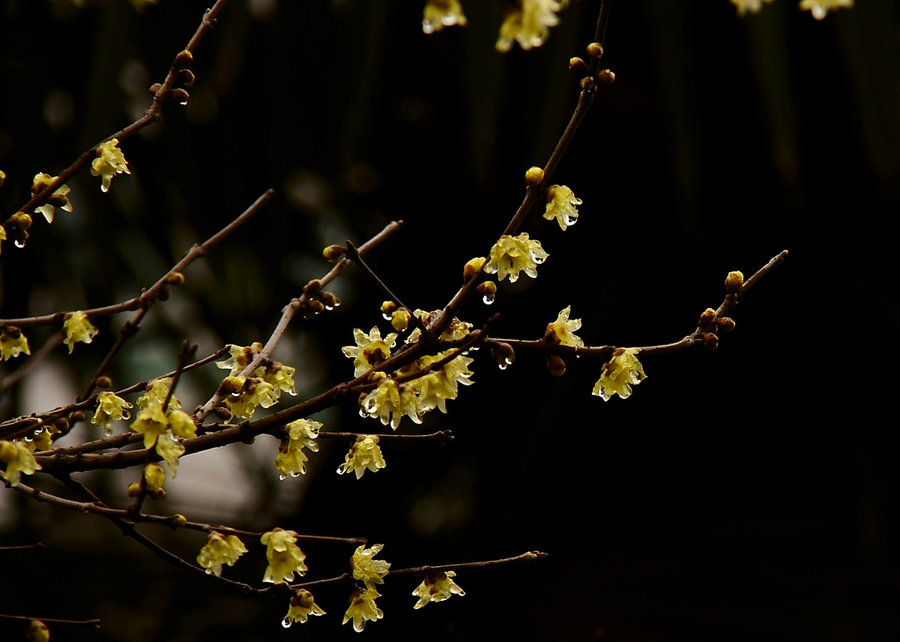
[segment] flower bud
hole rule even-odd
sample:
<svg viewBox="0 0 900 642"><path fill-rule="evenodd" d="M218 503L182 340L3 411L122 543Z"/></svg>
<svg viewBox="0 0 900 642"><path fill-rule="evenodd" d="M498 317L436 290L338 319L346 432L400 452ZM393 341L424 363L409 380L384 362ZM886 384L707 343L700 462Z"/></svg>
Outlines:
<svg viewBox="0 0 900 642"><path fill-rule="evenodd" d="M142 491L140 483L136 482L131 482L127 488L127 493L128 497L135 498L141 495Z"/></svg>
<svg viewBox="0 0 900 642"><path fill-rule="evenodd" d="M193 59L192 52L188 50L183 50L177 54L173 62L173 66L178 67L184 67L188 66L192 63Z"/></svg>
<svg viewBox="0 0 900 642"><path fill-rule="evenodd" d="M191 70L187 69L181 69L178 73L177 82L183 87L190 87L194 85L195 79L195 75Z"/></svg>
<svg viewBox="0 0 900 642"><path fill-rule="evenodd" d="M408 326L411 316L410 312L404 308L402 308L394 311L391 316L391 324L393 328L399 332L405 330Z"/></svg>
<svg viewBox="0 0 900 642"><path fill-rule="evenodd" d="M143 473L144 478L147 488L152 491L157 491L163 488L165 481L165 472L161 465L157 463L150 463L145 466Z"/></svg>
<svg viewBox="0 0 900 642"><path fill-rule="evenodd" d="M45 623L39 620L31 620L29 626L26 638L28 642L49 642L50 638L49 630Z"/></svg>
<svg viewBox="0 0 900 642"><path fill-rule="evenodd" d="M528 186L534 187L540 184L544 179L544 171L541 167L533 166L526 171L525 180Z"/></svg>
<svg viewBox="0 0 900 642"><path fill-rule="evenodd" d="M1 187L4 183L6 178L6 174L1 169L0 172L0 185Z"/></svg>
<svg viewBox="0 0 900 642"><path fill-rule="evenodd" d="M495 282L491 281L485 281L477 286L476 290L483 297L483 301L487 304L493 303L497 290L497 286Z"/></svg>
<svg viewBox="0 0 900 642"><path fill-rule="evenodd" d="M183 273L179 272L174 272L166 278L166 283L173 285L180 286L184 284L185 280Z"/></svg>
<svg viewBox="0 0 900 642"><path fill-rule="evenodd" d="M587 89L594 86L595 82L594 78L590 76L586 76L581 79L580 84L581 89Z"/></svg>
<svg viewBox="0 0 900 642"><path fill-rule="evenodd" d="M504 369L515 361L515 355L514 350L510 344L502 342L494 344L491 350L491 356L503 370Z"/></svg>
<svg viewBox="0 0 900 642"><path fill-rule="evenodd" d="M546 364L549 371L553 376L562 376L566 370L566 365L563 359L557 355L548 356Z"/></svg>
<svg viewBox="0 0 900 642"><path fill-rule="evenodd" d="M162 86L160 82L156 82L149 87L149 92L154 96L158 93Z"/></svg>
<svg viewBox="0 0 900 642"><path fill-rule="evenodd" d="M602 57L604 52L603 47L599 42L591 42L587 47L587 53L591 58L598 59Z"/></svg>
<svg viewBox="0 0 900 642"><path fill-rule="evenodd" d="M303 293L309 296L316 296L321 289L322 285L321 280L317 279L313 279L306 284L303 289Z"/></svg>
<svg viewBox="0 0 900 642"><path fill-rule="evenodd" d="M381 305L380 310L385 316L389 316L393 314L393 312L397 310L398 306L394 301L389 300L385 300Z"/></svg>
<svg viewBox="0 0 900 642"><path fill-rule="evenodd" d="M18 212L12 216L7 224L8 228L11 229L28 230L32 224L32 218L28 213L22 212Z"/></svg>
<svg viewBox="0 0 900 642"><path fill-rule="evenodd" d="M615 73L608 69L605 69L600 71L597 75L597 79L600 84L607 85L612 85L615 80Z"/></svg>
<svg viewBox="0 0 900 642"><path fill-rule="evenodd" d="M108 376L104 375L97 378L96 383L96 387L103 389L109 389L112 385L112 379Z"/></svg>
<svg viewBox="0 0 900 642"><path fill-rule="evenodd" d="M217 406L214 410L214 412L218 418L224 421L230 420L232 416L232 412L228 407L224 406Z"/></svg>
<svg viewBox="0 0 900 642"><path fill-rule="evenodd" d="M743 286L744 279L743 274L739 271L733 271L728 273L725 282L725 288L727 293L734 294L739 294Z"/></svg>
<svg viewBox="0 0 900 642"><path fill-rule="evenodd" d="M323 249L323 256L327 261L332 262L336 261L345 253L345 248L341 246L336 244L332 244Z"/></svg>
<svg viewBox="0 0 900 642"><path fill-rule="evenodd" d="M170 520L173 526L180 527L187 525L187 519L184 515L179 513L176 513L171 516Z"/></svg>
<svg viewBox="0 0 900 642"><path fill-rule="evenodd" d="M340 306L340 301L336 295L331 292L327 291L321 291L319 298L327 310L330 310Z"/></svg>
<svg viewBox="0 0 900 642"><path fill-rule="evenodd" d="M711 332L707 332L702 334L703 341L706 348L710 350L716 350L718 347L718 338L716 334Z"/></svg>
<svg viewBox="0 0 900 642"><path fill-rule="evenodd" d="M716 311L708 307L700 316L698 324L701 327L707 327L714 323L717 316Z"/></svg>
<svg viewBox="0 0 900 642"><path fill-rule="evenodd" d="M486 257L475 257L467 262L464 267L464 281L469 281L477 275L481 273L483 267L486 262Z"/></svg>
<svg viewBox="0 0 900 642"><path fill-rule="evenodd" d="M730 332L734 330L735 326L735 322L732 318L728 317L721 317L716 320L718 329L723 332Z"/></svg>
<svg viewBox="0 0 900 642"><path fill-rule="evenodd" d="M74 424L85 420L86 417L83 411L78 410L69 414L69 420L70 424Z"/></svg>
<svg viewBox="0 0 900 642"><path fill-rule="evenodd" d="M14 462L18 456L18 449L11 441L2 440L0 443L0 462L7 464Z"/></svg>
<svg viewBox="0 0 900 642"><path fill-rule="evenodd" d="M181 105L185 105L188 101L190 97L189 92L182 88L176 88L171 90L171 95L173 99Z"/></svg>
<svg viewBox="0 0 900 642"><path fill-rule="evenodd" d="M570 58L568 65L570 70L574 71L577 73L584 74L589 73L589 69L587 65L583 59L577 56Z"/></svg>

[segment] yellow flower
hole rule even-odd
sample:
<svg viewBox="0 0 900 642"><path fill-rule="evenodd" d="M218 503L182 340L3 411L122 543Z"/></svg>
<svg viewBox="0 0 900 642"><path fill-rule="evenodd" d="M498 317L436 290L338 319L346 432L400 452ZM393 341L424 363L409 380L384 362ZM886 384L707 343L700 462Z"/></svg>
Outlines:
<svg viewBox="0 0 900 642"><path fill-rule="evenodd" d="M322 424L315 420L300 419L286 425L285 430L287 434L287 439L283 439L275 459L275 465L280 474L282 480L289 475L295 477L306 472L305 464L308 459L302 448L307 448L313 452L318 452L318 445L316 441Z"/></svg>
<svg viewBox="0 0 900 642"><path fill-rule="evenodd" d="M138 413L134 421L131 426L132 430L143 435L144 443L144 448L150 448L156 445L159 436L169 430L168 424L168 420L160 405L153 404L141 409Z"/></svg>
<svg viewBox="0 0 900 642"><path fill-rule="evenodd" d="M465 591L454 582L451 578L455 577L455 572L451 571L445 572L427 573L422 583L413 591L412 595L420 598L414 606L415 609L419 609L431 602L439 602L448 599L453 595L465 596Z"/></svg>
<svg viewBox="0 0 900 642"><path fill-rule="evenodd" d="M428 0L424 9L423 21L422 26L424 33L429 34L437 31L441 31L445 26L449 27L455 25L464 26L468 23L458 0Z"/></svg>
<svg viewBox="0 0 900 642"><path fill-rule="evenodd" d="M26 336L18 328L12 327L5 327L0 334L0 360L8 360L18 356L23 353L30 356L30 350Z"/></svg>
<svg viewBox="0 0 900 642"><path fill-rule="evenodd" d="M8 240L7 239L7 235L5 227L2 225L0 225L0 253L2 253L2 241ZM0 181L0 184L2 184L2 181Z"/></svg>
<svg viewBox="0 0 900 642"><path fill-rule="evenodd" d="M408 384L399 384L393 379L385 376L374 390L370 392L361 400L362 412L366 413L371 417L377 417L383 425L391 425L392 429L396 430L403 416L408 416L416 424L423 422L418 413L418 401L415 394L415 388Z"/></svg>
<svg viewBox="0 0 900 642"><path fill-rule="evenodd" d="M507 10L495 47L498 51L505 52L510 50L514 41L518 42L521 47L526 50L536 47L541 46L549 35L549 28L558 25L558 18L556 14L567 4L567 0L520 0L520 6Z"/></svg>
<svg viewBox="0 0 900 642"><path fill-rule="evenodd" d="M376 435L359 436L346 456L345 461L337 470L338 474L344 474L353 471L359 480L367 469L374 472L387 467L378 443L379 439Z"/></svg>
<svg viewBox="0 0 900 642"><path fill-rule="evenodd" d="M67 196L71 189L65 185L61 185L50 196L47 203L36 208L35 211L43 214L48 223L52 223L55 215L55 207L59 207L65 211L71 212L73 208ZM45 173L37 173L34 178L31 190L33 195L38 193L55 181L57 177L49 175Z"/></svg>
<svg viewBox="0 0 900 642"><path fill-rule="evenodd" d="M101 190L106 193L109 189L112 178L116 175L122 173L130 174L131 173L127 166L127 162L122 151L118 147L118 141L115 137L110 140L102 143L96 149L98 157L92 161L90 173L94 176L102 176Z"/></svg>
<svg viewBox="0 0 900 642"><path fill-rule="evenodd" d="M568 306L560 312L556 321L547 325L547 335L552 343L556 345L579 347L584 347L584 342L575 333L582 325L581 319L569 319L571 306Z"/></svg>
<svg viewBox="0 0 900 642"><path fill-rule="evenodd" d="M801 0L799 6L800 10L809 10L814 18L818 20L824 19L829 10L841 8L853 8L853 0Z"/></svg>
<svg viewBox="0 0 900 642"><path fill-rule="evenodd" d="M372 587L368 586L365 588L357 588L352 595L350 601L350 605L345 613L342 624L345 624L351 620L353 621L353 627L355 631L360 632L364 630L367 621L375 621L383 617L383 612L376 606L374 600L381 595Z"/></svg>
<svg viewBox="0 0 900 642"><path fill-rule="evenodd" d="M157 463L153 462L144 466L143 475L146 487L151 491L156 492L162 490L165 482L165 472L162 467Z"/></svg>
<svg viewBox="0 0 900 642"><path fill-rule="evenodd" d="M391 563L381 560L375 560L374 558L383 548L383 544L377 544L368 548L362 545L357 548L351 558L352 573L354 578L361 581L368 586L375 584L383 584L383 578L388 574Z"/></svg>
<svg viewBox="0 0 900 642"><path fill-rule="evenodd" d="M215 531L209 533L207 544L203 546L196 559L199 565L206 569L207 574L221 575L223 563L231 567L247 550L241 540L234 535L225 536Z"/></svg>
<svg viewBox="0 0 900 642"><path fill-rule="evenodd" d="M97 328L92 325L83 311L76 311L66 315L63 328L65 333L64 343L69 346L69 355L73 351L75 343L80 342L88 344L92 342L93 338L98 332Z"/></svg>
<svg viewBox="0 0 900 642"><path fill-rule="evenodd" d="M268 565L265 571L263 581L278 584L293 580L294 573L303 576L308 570L304 562L306 556L296 545L297 533L291 530L285 530L277 528L272 531L264 533L261 538L261 543L267 546L267 554Z"/></svg>
<svg viewBox="0 0 900 642"><path fill-rule="evenodd" d="M582 200L577 198L569 187L562 185L552 185L547 190L547 203L543 218L550 220L556 219L561 229L565 231L568 226L574 225L577 221L578 215L577 206L583 204Z"/></svg>
<svg viewBox="0 0 900 642"><path fill-rule="evenodd" d="M435 408L446 414L446 400L456 399L458 395L458 384L469 385L474 383L471 379L474 373L467 369L474 359L460 355L446 363L440 370L427 374L410 382L415 387L418 412L423 414ZM431 363L439 361L448 356L451 350L437 355L420 358L416 363L417 368L424 369Z"/></svg>
<svg viewBox="0 0 900 642"><path fill-rule="evenodd" d="M190 438L196 435L196 427L190 415L180 409L181 404L173 393L170 397L171 378L160 378L149 383L145 392L136 402L140 409L130 429L142 434L145 448L155 447L157 454L164 460L173 479L176 473L178 460L185 451L185 447L180 443L179 438ZM162 406L168 396L168 412L164 411Z"/></svg>
<svg viewBox="0 0 900 642"><path fill-rule="evenodd" d="M763 3L770 3L774 0L730 0L732 4L736 7L738 16L743 16L747 13L760 13Z"/></svg>
<svg viewBox="0 0 900 642"><path fill-rule="evenodd" d="M111 392L105 391L98 394L98 404L94 415L91 420L92 424L103 426L105 434L108 436L112 433L112 422L120 420L126 420L130 418L130 414L126 409L134 407L130 403Z"/></svg>
<svg viewBox="0 0 900 642"><path fill-rule="evenodd" d="M50 638L49 630L46 624L39 620L31 620L27 631L26 640L29 642L49 642Z"/></svg>
<svg viewBox="0 0 900 642"><path fill-rule="evenodd" d="M396 333L390 333L383 340L380 331L377 327L373 327L368 335L360 329L354 329L354 338L357 345L343 347L342 351L345 356L354 359L355 372L353 376L358 377L382 362L390 356L390 351L394 346L397 337Z"/></svg>
<svg viewBox="0 0 900 642"><path fill-rule="evenodd" d="M325 615L325 611L315 604L313 596L307 589L298 589L291 598L290 603L289 610L282 623L285 628L296 622L306 623L309 615Z"/></svg>
<svg viewBox="0 0 900 642"><path fill-rule="evenodd" d="M268 408L276 404L280 396L280 391L273 385L254 376L245 384L237 395L230 395L225 398L225 402L234 416L241 418L250 418L255 412L258 407ZM243 377L234 377L240 381Z"/></svg>
<svg viewBox="0 0 900 642"><path fill-rule="evenodd" d="M273 386L277 399L283 391L293 396L296 396L295 384L293 379L295 372L295 368L274 361L272 364L265 368L261 367L256 370L254 374Z"/></svg>
<svg viewBox="0 0 900 642"><path fill-rule="evenodd" d="M171 476L174 478L176 475L178 460L185 452L185 448L170 431L166 431L158 435L155 448L156 452L165 462Z"/></svg>
<svg viewBox="0 0 900 642"><path fill-rule="evenodd" d="M183 439L192 438L196 435L196 431L197 427L190 415L184 411L179 409L174 409L170 407L168 418L169 427L173 435Z"/></svg>
<svg viewBox="0 0 900 642"><path fill-rule="evenodd" d="M219 368L229 370L231 376L239 375L252 361L256 354L257 354L264 348L260 342L255 342L247 347L229 344L229 349L230 357L223 361L219 361L214 364Z"/></svg>
<svg viewBox="0 0 900 642"><path fill-rule="evenodd" d="M636 355L640 351L635 348L624 349L618 348L613 354L612 359L603 366L603 374L593 388L592 394L599 396L608 401L614 394L618 394L623 399L629 397L632 393L631 385L637 385L647 377Z"/></svg>
<svg viewBox="0 0 900 642"><path fill-rule="evenodd" d="M21 440L11 441L2 440L0 443L0 463L6 464L5 471L0 474L10 485L14 486L19 483L21 474L30 475L42 468L36 461L31 450Z"/></svg>
<svg viewBox="0 0 900 642"><path fill-rule="evenodd" d="M537 277L537 265L543 263L549 255L542 247L539 241L531 240L526 232L514 237L503 235L497 243L491 249L489 261L484 267L484 271L490 274L496 273L499 281L508 277L511 284L519 278L520 272L524 271L529 277L533 278Z"/></svg>

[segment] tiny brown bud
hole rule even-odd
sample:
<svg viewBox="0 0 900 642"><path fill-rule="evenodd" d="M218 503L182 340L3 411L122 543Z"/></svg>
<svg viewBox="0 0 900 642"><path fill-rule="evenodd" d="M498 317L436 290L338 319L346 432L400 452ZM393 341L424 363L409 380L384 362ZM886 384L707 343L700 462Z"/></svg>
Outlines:
<svg viewBox="0 0 900 642"><path fill-rule="evenodd" d="M525 178L526 184L531 187L534 187L540 184L544 179L544 170L538 166L533 166L526 171Z"/></svg>
<svg viewBox="0 0 900 642"><path fill-rule="evenodd" d="M735 326L735 322L732 318L728 317L719 317L716 322L719 330L723 332L730 332L734 330Z"/></svg>
<svg viewBox="0 0 900 642"><path fill-rule="evenodd" d="M164 286L159 289L157 296L158 300L163 301L167 301L170 297L171 292L167 286Z"/></svg>
<svg viewBox="0 0 900 642"><path fill-rule="evenodd" d="M189 92L182 88L175 88L170 92L173 99L177 102L182 105L186 105L190 97Z"/></svg>
<svg viewBox="0 0 900 642"><path fill-rule="evenodd" d="M97 378L96 383L96 387L103 389L109 389L112 385L112 379L108 376L104 375Z"/></svg>
<svg viewBox="0 0 900 642"><path fill-rule="evenodd" d="M581 89L587 89L594 86L595 82L594 78L590 76L586 76L581 79L580 83Z"/></svg>
<svg viewBox="0 0 900 642"><path fill-rule="evenodd" d="M562 376L566 370L566 365L563 359L557 355L550 355L547 359L546 365L551 375L556 376Z"/></svg>
<svg viewBox="0 0 900 642"><path fill-rule="evenodd" d="M16 326L6 326L3 330L3 334L13 340L17 340L21 335L21 330Z"/></svg>
<svg viewBox="0 0 900 642"><path fill-rule="evenodd" d="M739 271L733 271L728 273L725 282L725 288L727 293L734 294L739 294L742 290L744 279L743 274Z"/></svg>
<svg viewBox="0 0 900 642"><path fill-rule="evenodd" d="M568 62L569 69L577 73L584 74L589 73L589 69L587 65L583 59L577 56L570 58L569 63Z"/></svg>
<svg viewBox="0 0 900 642"><path fill-rule="evenodd" d="M515 361L515 355L514 350L510 344L502 342L494 344L491 350L491 355L502 371L504 370Z"/></svg>
<svg viewBox="0 0 900 642"><path fill-rule="evenodd" d="M313 314L317 314L322 312L325 310L325 306L321 301L317 299L313 299L308 302L307 309L308 313Z"/></svg>
<svg viewBox="0 0 900 642"><path fill-rule="evenodd" d="M168 276L165 282L172 285L180 286L184 284L185 280L183 273L179 272L174 272Z"/></svg>
<svg viewBox="0 0 900 642"><path fill-rule="evenodd" d="M341 246L336 244L332 244L323 249L323 256L327 261L332 262L336 261L345 253L345 248Z"/></svg>
<svg viewBox="0 0 900 642"><path fill-rule="evenodd" d="M587 47L587 53L591 58L598 59L602 57L604 52L603 47L599 42L591 42Z"/></svg>
<svg viewBox="0 0 900 642"><path fill-rule="evenodd" d="M484 281L476 287L477 291L483 298L483 302L488 305L494 302L497 290L497 286L495 282L491 281Z"/></svg>
<svg viewBox="0 0 900 642"><path fill-rule="evenodd" d="M317 279L313 279L306 284L303 289L303 293L309 296L316 296L321 289L322 285L321 280Z"/></svg>
<svg viewBox="0 0 900 642"><path fill-rule="evenodd" d="M55 207L60 207L65 206L68 202L68 197L64 194L54 193L48 198L47 202Z"/></svg>
<svg viewBox="0 0 900 642"><path fill-rule="evenodd" d="M600 84L607 85L612 85L615 80L615 73L608 69L605 69L600 71L597 75L597 79Z"/></svg>
<svg viewBox="0 0 900 642"><path fill-rule="evenodd" d="M708 307L700 316L699 320L698 325L702 327L707 327L714 323L717 318L716 311Z"/></svg>
<svg viewBox="0 0 900 642"><path fill-rule="evenodd" d="M718 347L718 338L716 334L709 332L701 334L706 348L710 350L716 350Z"/></svg>
<svg viewBox="0 0 900 642"><path fill-rule="evenodd" d="M191 64L193 60L192 52L188 50L181 50L176 56L173 63L174 67L185 67Z"/></svg>
<svg viewBox="0 0 900 642"><path fill-rule="evenodd" d="M149 92L154 96L158 93L162 86L160 82L156 82L149 87Z"/></svg>
<svg viewBox="0 0 900 642"><path fill-rule="evenodd" d="M224 406L217 406L214 410L214 412L218 418L224 421L228 421L232 417L232 413L228 407Z"/></svg>
<svg viewBox="0 0 900 642"><path fill-rule="evenodd" d="M70 424L74 424L85 420L86 416L84 412L79 410L69 414L69 420Z"/></svg>
<svg viewBox="0 0 900 642"><path fill-rule="evenodd" d="M195 76L193 72L189 69L182 69L178 72L177 83L183 87L187 88L193 86L195 80Z"/></svg>
<svg viewBox="0 0 900 642"><path fill-rule="evenodd" d="M326 310L332 310L340 306L340 301L336 295L331 292L327 291L322 291L320 294L320 299L324 306Z"/></svg>
<svg viewBox="0 0 900 642"><path fill-rule="evenodd" d="M53 428L58 432L64 433L68 431L70 427L69 421L67 417L60 417L53 421Z"/></svg>

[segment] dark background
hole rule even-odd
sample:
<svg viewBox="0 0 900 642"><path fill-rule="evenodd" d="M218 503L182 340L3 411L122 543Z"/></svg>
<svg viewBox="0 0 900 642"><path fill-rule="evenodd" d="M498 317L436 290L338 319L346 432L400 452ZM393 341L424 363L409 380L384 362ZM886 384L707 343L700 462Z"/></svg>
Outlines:
<svg viewBox="0 0 900 642"><path fill-rule="evenodd" d="M366 639L691 641L886 641L900 639L895 398L898 304L892 225L900 204L900 6L890 0L871 0L816 21L785 0L741 21L728 1L617 0L608 32L606 63L618 77L599 97L555 177L584 200L578 225L566 232L534 215L524 226L552 255L536 279L501 285L496 305L469 304L462 315L475 324L499 311L501 336L537 339L566 304L585 322L580 334L589 344L644 345L674 341L691 332L702 309L718 306L729 269L750 274L784 248L789 260L744 297L720 349L644 359L648 378L628 400L591 397L601 363L574 359L563 379L549 376L540 357L525 353L504 373L478 352L473 386L419 428L404 420L401 431L454 429L453 445L384 444L388 467L359 481L334 475L348 444L327 442L304 479L278 482L268 458L236 445L231 464L241 505L181 494L178 511L248 527L368 537L396 567L497 558L539 549L551 555L539 563L458 572L467 596L413 612L415 578L389 579L379 603L386 615L362 634ZM187 285L154 310L118 365L115 382L121 386L172 369L178 344L187 336L207 353L224 344L266 339L286 302L327 268L319 253L330 242L363 242L391 219L404 219L404 230L371 254L370 265L412 307L440 308L458 287L465 260L488 251L522 198L524 169L545 162L575 103L578 79L565 66L591 39L599 2L573 2L543 48L500 55L493 50L503 3L464 1L470 25L427 37L420 32L421 2L355 0L232 1L195 56L197 80L187 109L170 105L161 124L122 144L133 175L115 177L108 195L86 170L69 182L74 212L36 223L24 251L3 243L0 308L4 317L97 306L132 296L163 273L189 246L215 232L270 186L277 190L274 202L187 273ZM9 215L25 202L35 172L57 174L84 150L137 117L150 101L147 92L194 31L207 2L164 0L140 14L124 1L95 2L78 11L62 1L12 0L0 4L0 166L8 175L0 203ZM328 615L283 631L284 602L245 599L166 565L100 519L33 504L6 490L2 544L47 543L46 550L3 554L2 612L103 620L102 632L53 625L53 640L351 639L357 634L339 624L351 586L319 588L315 596ZM278 357L298 368L298 385L307 397L349 377L352 366L340 353L355 328L380 324L380 293L353 269L333 286L345 304L334 313L293 325ZM116 318L91 345L46 366L83 383L124 319ZM309 580L340 574L352 547L310 544ZM351 404L318 417L329 430L376 431ZM192 560L203 538L146 529L166 545ZM225 575L256 583L262 572L260 546L246 542L254 552ZM218 370L185 381L188 407L213 392ZM23 385L0 399L3 417L53 406L28 407ZM91 477L90 483L115 497L131 478ZM189 457L169 484L175 503L179 481L201 462ZM0 638L17 639L23 628L0 619Z"/></svg>

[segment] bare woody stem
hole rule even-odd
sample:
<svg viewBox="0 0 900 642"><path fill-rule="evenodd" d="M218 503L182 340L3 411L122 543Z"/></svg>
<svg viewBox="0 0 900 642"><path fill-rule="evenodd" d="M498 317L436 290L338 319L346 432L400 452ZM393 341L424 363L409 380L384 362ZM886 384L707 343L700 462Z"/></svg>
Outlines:
<svg viewBox="0 0 900 642"><path fill-rule="evenodd" d="M95 157L99 145L113 138L125 140L147 126L160 120L160 112L165 100L177 83L177 77L183 66L176 55L163 82L155 93L151 104L143 116L120 130L108 136L84 152L43 189L33 195L31 199L19 209L23 212L32 212L34 208L46 202L61 185ZM216 0L213 6L205 11L202 21L189 41L184 50L193 54L203 38L214 27L218 15L228 0Z"/></svg>

